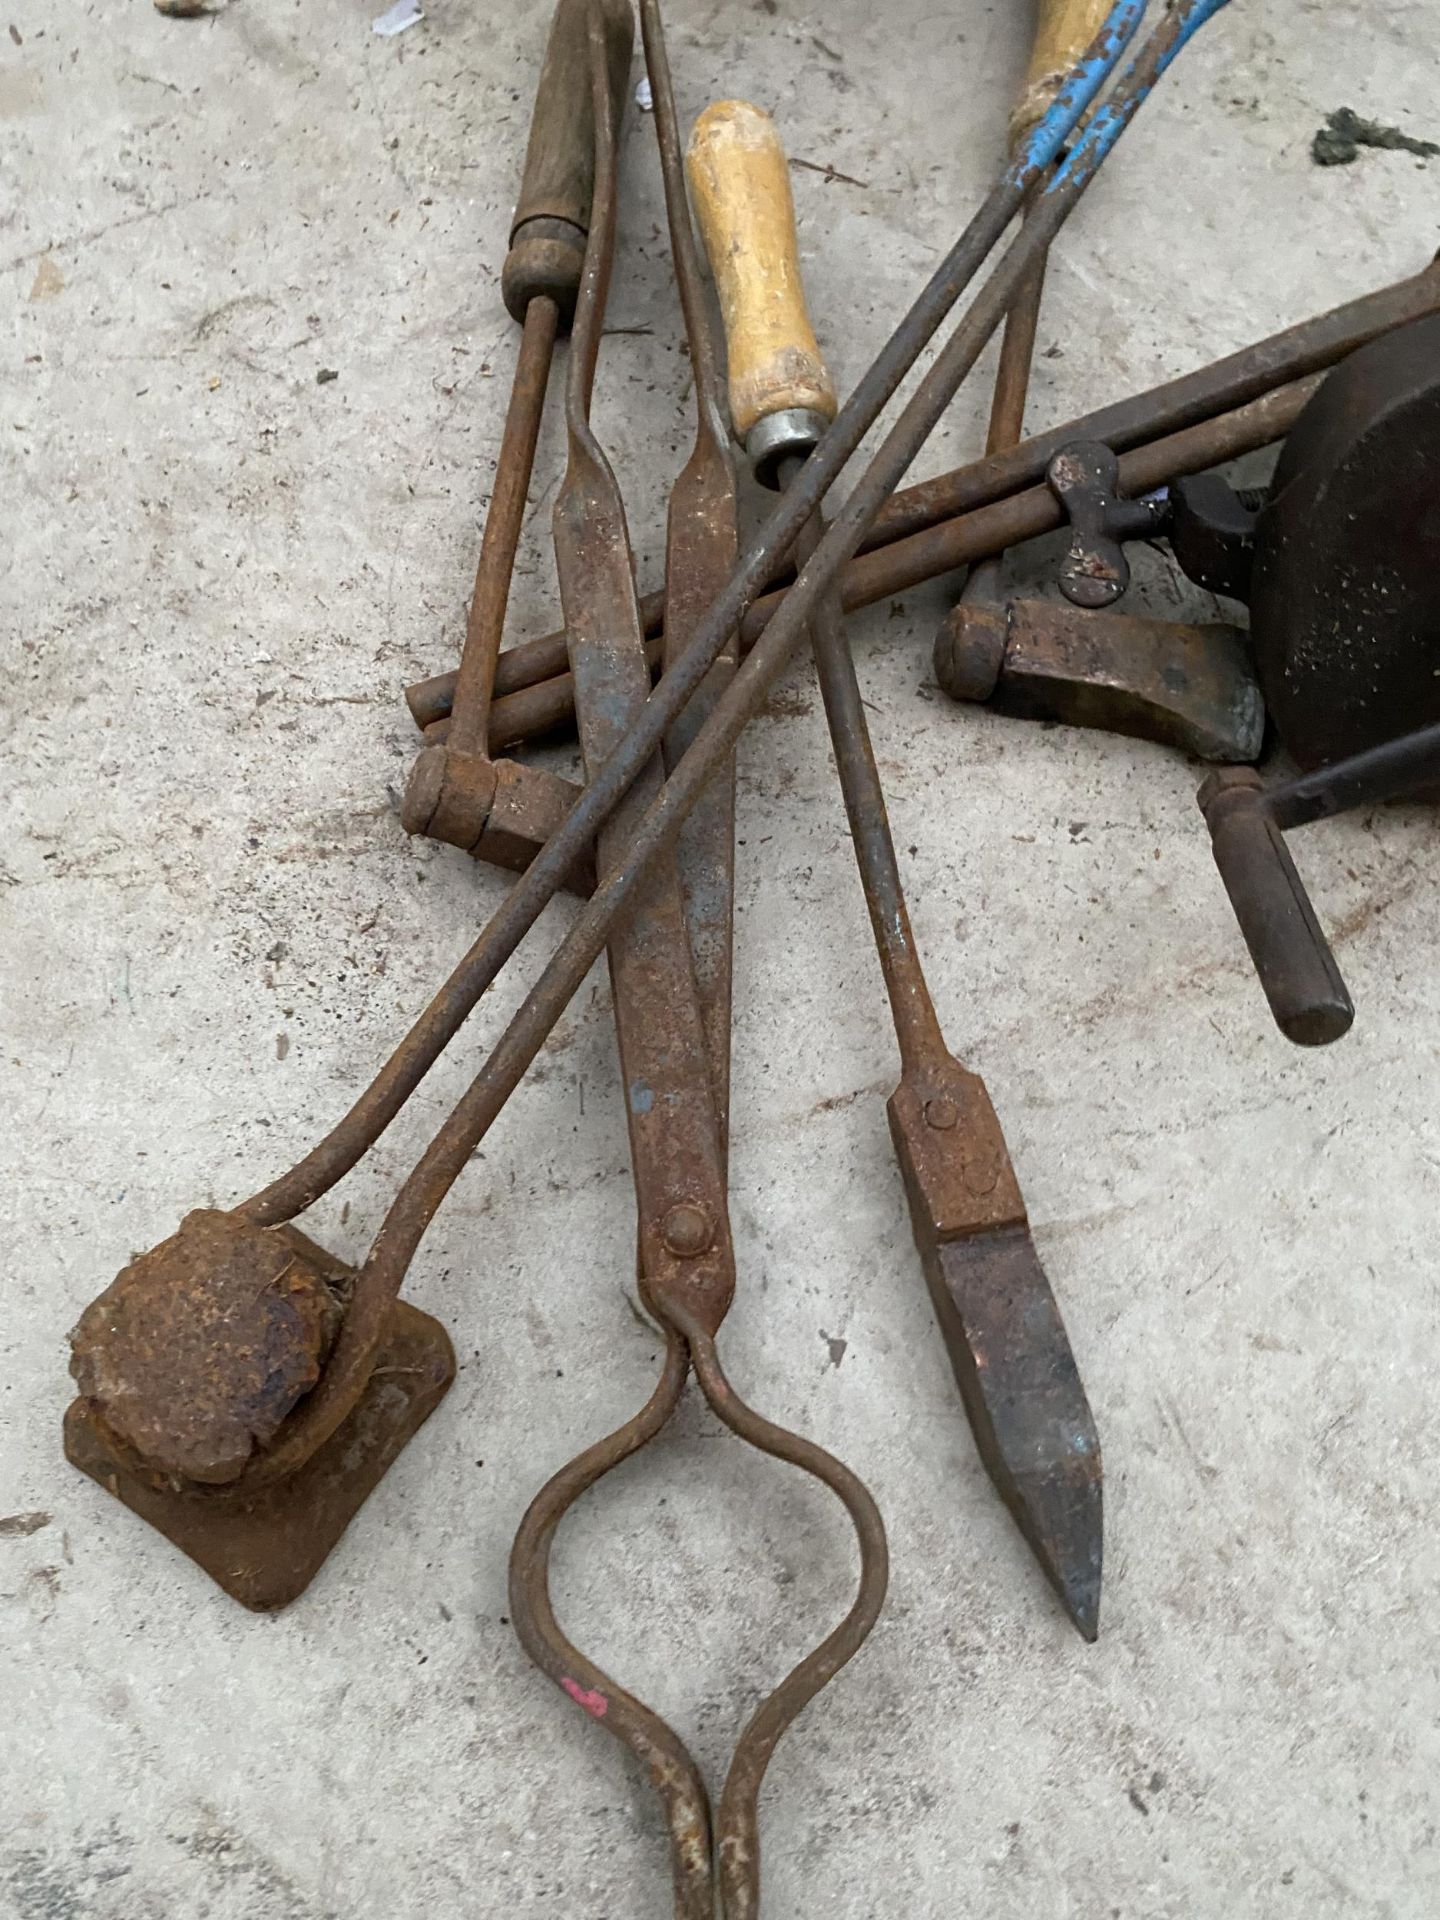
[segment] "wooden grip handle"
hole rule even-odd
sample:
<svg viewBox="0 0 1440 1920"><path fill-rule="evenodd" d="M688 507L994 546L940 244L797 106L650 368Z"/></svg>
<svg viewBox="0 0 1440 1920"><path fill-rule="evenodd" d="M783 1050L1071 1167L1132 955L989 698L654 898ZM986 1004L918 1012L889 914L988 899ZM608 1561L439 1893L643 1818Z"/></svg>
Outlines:
<svg viewBox="0 0 1440 1920"><path fill-rule="evenodd" d="M740 100L713 103L695 123L687 156L687 170L698 219L720 297L728 345L730 409L735 430L742 443L760 420L781 410L806 409L832 420L837 400L809 319L799 265L793 203L786 160L774 123L764 111Z"/></svg>
<svg viewBox="0 0 1440 1920"><path fill-rule="evenodd" d="M502 292L511 315L522 321L529 300L543 294L555 299L567 315L574 305L580 281L593 192L595 131L588 33L591 0L557 0L534 104L522 182L511 226L511 246L502 275ZM629 0L600 0L614 125L619 128L631 61L634 20Z"/></svg>
<svg viewBox="0 0 1440 1920"><path fill-rule="evenodd" d="M1017 145L1030 133L1053 104L1066 77L1098 33L1111 11L1113 0L1037 0L1037 20L1031 58L1025 84L1010 119L1011 146Z"/></svg>

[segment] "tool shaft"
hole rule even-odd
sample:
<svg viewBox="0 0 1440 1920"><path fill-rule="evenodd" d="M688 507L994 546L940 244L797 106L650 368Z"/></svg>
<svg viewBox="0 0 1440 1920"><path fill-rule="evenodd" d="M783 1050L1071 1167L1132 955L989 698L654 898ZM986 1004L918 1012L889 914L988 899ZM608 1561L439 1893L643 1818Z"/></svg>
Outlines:
<svg viewBox="0 0 1440 1920"><path fill-rule="evenodd" d="M852 654L841 625L841 609L833 593L822 599L811 627L811 643L845 808L903 1065L912 1069L948 1053L916 950L885 801ZM824 523L818 512L803 535L797 556L804 560L823 539ZM804 463L797 455L780 467L781 485L791 484Z"/></svg>
<svg viewBox="0 0 1440 1920"><path fill-rule="evenodd" d="M1268 791L1268 806L1283 832L1362 806L1376 805L1440 785L1440 723L1401 737L1334 764L1301 775Z"/></svg>
<svg viewBox="0 0 1440 1920"><path fill-rule="evenodd" d="M672 489L667 518L666 586L663 641L646 655L667 667L681 658L710 605L733 573L739 552L736 477L723 403L723 376L717 330L707 293L686 190L684 152L663 25L656 0L642 0L641 23L650 77L673 266L684 323L697 420L692 451ZM712 1086L723 1151L728 1143L733 959L735 771L733 758L718 771L679 832L677 854L693 966L710 1057ZM733 676L738 653L731 640L664 738L666 768L677 765Z"/></svg>
<svg viewBox="0 0 1440 1920"><path fill-rule="evenodd" d="M1326 1045L1344 1036L1353 1022L1354 1008L1337 963L1285 841L1285 832L1357 807L1371 806L1440 787L1440 724L1431 726L1267 789L1251 769L1226 769L1207 778L1197 797L1211 834L1214 858L1276 1023L1298 1045Z"/></svg>
<svg viewBox="0 0 1440 1920"><path fill-rule="evenodd" d="M641 1287L647 1298L662 1284L693 1295L712 1332L717 1328L733 1294L734 1280L722 1157L707 1045L692 966L677 862L673 850L658 856L641 881L624 923L611 930L608 955L639 1218ZM643 709L650 690L635 592L633 558L618 483L590 423L590 406L614 251L617 194L615 156L600 34L597 22L591 28L595 64L595 199L567 378L567 468L553 514L556 564L570 644L582 749L589 773L617 749ZM633 828L661 787L662 769L658 751L599 831L596 850L602 876L621 865Z"/></svg>
<svg viewBox="0 0 1440 1920"><path fill-rule="evenodd" d="M451 742L458 750L487 753L496 665L500 653L507 603L530 484L560 311L554 298L539 294L526 307L520 347L490 505L487 514L460 666L456 677Z"/></svg>

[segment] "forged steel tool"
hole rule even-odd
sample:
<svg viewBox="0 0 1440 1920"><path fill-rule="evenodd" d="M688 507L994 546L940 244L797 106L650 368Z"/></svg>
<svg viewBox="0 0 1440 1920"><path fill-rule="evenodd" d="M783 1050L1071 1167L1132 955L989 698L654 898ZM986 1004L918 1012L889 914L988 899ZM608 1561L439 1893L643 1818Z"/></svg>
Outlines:
<svg viewBox="0 0 1440 1920"><path fill-rule="evenodd" d="M408 786L403 814L407 830L463 845L504 865L524 865L517 849L552 831L571 801L568 788L544 771L491 760L491 714L497 662L557 333L574 315L592 212L595 132L589 85L588 20L598 6L605 38L610 125L618 131L632 52L633 17L628 0L558 0L536 97L522 183L500 284L507 309L523 326L520 347L467 623L446 754L423 757ZM571 876L571 885L586 891L593 878L588 855Z"/></svg>
<svg viewBox="0 0 1440 1920"><path fill-rule="evenodd" d="M667 846L804 639L809 621L1008 309L1038 247L1049 243L1173 57L1225 0L1187 0L1168 12L1040 198L1030 219L919 384L794 586L635 829L624 856L581 910L509 1027L396 1196L362 1267L346 1280L336 1313L282 1329L283 1343L300 1347L293 1394L242 1447L233 1443L253 1397L253 1368L201 1369L212 1411L206 1425L230 1435L231 1502L285 1501L283 1489L336 1438L374 1386L375 1362L390 1337L405 1273L431 1219L601 951L647 864ZM471 1012L699 688L764 583L792 546L820 500L1104 82L1138 23L1140 6L1120 0L1104 35L1019 160L1005 174L874 363L638 717L425 1011L348 1114L290 1170L221 1219L232 1227L258 1270L287 1239L284 1226L341 1178L378 1139ZM192 1384L179 1366L147 1380L143 1364L174 1344L165 1323L184 1287L202 1299L221 1285L224 1265L184 1226L175 1241L136 1262L116 1287L167 1253L171 1270L133 1314L132 1338L99 1374L88 1369L88 1339L78 1338L74 1364L84 1389L75 1419L102 1422L122 1447L96 1475L128 1502L145 1466L145 1423L137 1417L121 1432L111 1414L146 1403L188 1407ZM710 1369L705 1327L681 1308L693 1357ZM151 1502L148 1514L175 1537L179 1530ZM161 1472L164 1498L187 1499Z"/></svg>
<svg viewBox="0 0 1440 1920"><path fill-rule="evenodd" d="M942 625L933 656L937 680L955 700L982 702L1011 717L1096 728L1169 744L1207 760L1249 762L1258 757L1264 737L1265 710L1244 629L1215 622L1202 627L1114 612L1110 605L1129 579L1121 540L1174 530L1173 502L1187 482L1131 500L1121 491L1119 458L1102 442L1076 441L1054 456L1048 473L1050 488L1069 518L1075 535L1061 568L1061 585L1072 606L1038 598L1004 598L997 574L972 597L969 589Z"/></svg>
<svg viewBox="0 0 1440 1920"><path fill-rule="evenodd" d="M790 1721L865 1639L884 1598L887 1558L882 1524L869 1493L838 1461L744 1408L722 1374L714 1340L734 1296L735 1272L727 1215L721 1109L713 1082L673 854L653 862L608 946L640 1223L640 1295L665 1333L664 1374L647 1406L625 1427L563 1468L536 1497L516 1535L510 1569L511 1617L525 1650L574 1703L623 1741L643 1764L667 1811L677 1920L759 1913L758 1795L770 1753ZM744 1440L811 1473L840 1496L855 1523L861 1554L860 1590L846 1620L774 1691L740 1738L714 1827L704 1780L677 1734L576 1650L556 1621L547 1583L551 1543L565 1511L609 1468L655 1439L674 1411L691 1368L714 1411ZM556 555L571 652L583 752L588 763L604 759L649 693L629 543L618 488L589 426L588 410L614 237L614 180L607 142L598 139L604 103L597 67L596 211L575 327L567 402L570 459L555 513ZM672 623L680 630L730 574L736 551L734 484L720 416L717 366L685 199L677 122L657 0L640 1L676 271L692 353L699 421L695 451L672 495L668 560ZM691 818L686 853L698 895L720 884L731 817L724 807ZM631 820L649 801L660 774L655 766L640 777L599 836L601 875L621 857ZM714 996L710 1044L728 1049L728 927L715 918L704 932L727 949L724 979L705 975Z"/></svg>
<svg viewBox="0 0 1440 1920"><path fill-rule="evenodd" d="M1437 636L1440 632L1440 517L1435 508L1434 450L1440 426L1440 315L1412 320L1361 347L1315 385L1285 442L1270 488L1236 490L1214 472L1181 478L1142 499L1128 499L1115 455L1104 443L1076 441L1051 461L1050 483L1065 505L1074 530L1061 587L1087 604L1123 591L1128 571L1121 540L1164 535L1183 571L1205 589L1250 604L1250 627L1191 629L1012 602L1003 661L994 661L981 634L949 664L959 692L983 698L998 685L997 706L1041 718L1079 718L1174 741L1213 759L1256 759L1267 705L1281 741L1303 767L1326 763L1440 718ZM1076 657L1051 641L1076 618L1090 623L1096 647ZM1023 626L1038 611L1040 644Z"/></svg>
<svg viewBox="0 0 1440 1920"><path fill-rule="evenodd" d="M889 1119L932 1300L984 1464L1078 1629L1088 1641L1097 1636L1103 1550L1102 1465L1098 1436L1059 1311L1031 1240L1023 1201L985 1084L949 1053L916 950L856 672L833 593L821 602L810 635L837 768L901 1056L903 1079L889 1102ZM708 108L693 133L687 162L697 209L720 295L728 342L732 418L763 484L791 485L835 410L834 394L806 310L785 155L770 117L742 101ZM818 513L802 541L802 554L817 545L824 529Z"/></svg>
<svg viewBox="0 0 1440 1920"><path fill-rule="evenodd" d="M1276 1022L1289 1040L1304 1047L1329 1044L1344 1036L1353 1022L1355 1008L1283 837L1287 831L1349 810L1417 794L1434 799L1440 790L1440 724L1435 724L1278 785L1266 786L1252 769L1217 769L1199 789L1198 802L1210 829L1214 857Z"/></svg>
<svg viewBox="0 0 1440 1920"><path fill-rule="evenodd" d="M898 492L882 506L841 578L842 602L850 611L1030 537L986 516L986 544L976 546L972 516L1043 482L1054 455L1076 440L1101 440L1121 454L1181 433L1205 467L1239 456L1286 434L1301 409L1281 401L1281 392L1308 397L1308 380L1371 340L1440 310L1440 268L1433 264L1419 274L1294 326L1204 368L1035 436L1007 453L987 457ZM495 750L573 723L563 631L510 647L499 658L491 730ZM456 677L453 671L414 683L405 694L417 726L426 731L450 715ZM664 594L647 593L640 602L652 667L659 670ZM773 593L759 600L747 617L741 639L752 639L780 597ZM1139 482L1125 476L1131 491L1162 485L1180 475L1179 467ZM1046 505L1042 533L1065 523L1053 496ZM791 577L788 558L778 563L769 584ZM1230 430L1236 408L1251 425L1243 434ZM1213 441L1189 434L1210 425Z"/></svg>

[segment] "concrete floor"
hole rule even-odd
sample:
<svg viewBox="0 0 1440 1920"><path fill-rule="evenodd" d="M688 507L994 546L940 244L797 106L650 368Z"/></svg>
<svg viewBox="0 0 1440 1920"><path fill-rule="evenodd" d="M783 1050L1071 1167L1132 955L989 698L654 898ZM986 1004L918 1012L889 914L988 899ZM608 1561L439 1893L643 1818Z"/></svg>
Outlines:
<svg viewBox="0 0 1440 1920"><path fill-rule="evenodd" d="M198 1203L231 1204L282 1167L346 1106L504 890L450 851L403 839L395 806L415 744L399 688L454 659L515 343L496 284L547 6L430 0L427 22L395 40L370 33L380 0L238 0L198 22L165 19L144 0L9 0L0 83L8 185L0 217L11 306L3 633L9 766L2 901L9 1308L2 1320L0 1911L16 1920L410 1920L448 1914L659 1920L670 1904L657 1806L632 1765L529 1668L506 1622L505 1556L541 1479L638 1405L653 1378L656 1341L631 1311L632 1206L603 977L594 976L424 1243L408 1291L453 1331L459 1381L298 1605L255 1619L60 1459L67 1327L120 1266ZM978 1465L929 1312L882 1117L896 1065L816 700L798 669L742 752L733 1193L742 1287L723 1339L732 1374L754 1403L840 1452L872 1485L891 1529L892 1596L870 1645L784 1740L763 1797L767 1913L1008 1920L1433 1916L1440 1908L1434 1231L1440 1173L1432 824L1415 809L1315 829L1300 855L1361 1007L1354 1034L1321 1057L1289 1050L1269 1024L1211 866L1188 764L1165 750L959 713L926 682L940 587L851 623L924 949L950 1041L989 1081L1098 1416L1107 1467L1108 1560L1102 1641L1087 1650L1065 1624ZM1236 0L1167 81L1056 250L1031 418L1048 425L1418 268L1435 248L1438 170L1392 153L1318 171L1308 137L1342 103L1433 135L1440 9ZM771 105L789 140L815 314L841 389L852 383L978 195L999 147L1029 9L960 1L674 0L671 46L686 117L719 92ZM742 1450L690 1405L675 1435L595 1495L562 1534L555 1591L573 1635L677 1723L715 1780L754 1702L849 1602L853 1547L831 1500ZM597 421L625 482L643 582L657 580L664 494L689 428L649 122L627 129L624 230ZM379 1150L311 1218L318 1238L359 1258L395 1186L541 957L540 940ZM553 424L514 603L514 636L552 625ZM977 379L922 462L932 472L976 449L986 396Z"/></svg>

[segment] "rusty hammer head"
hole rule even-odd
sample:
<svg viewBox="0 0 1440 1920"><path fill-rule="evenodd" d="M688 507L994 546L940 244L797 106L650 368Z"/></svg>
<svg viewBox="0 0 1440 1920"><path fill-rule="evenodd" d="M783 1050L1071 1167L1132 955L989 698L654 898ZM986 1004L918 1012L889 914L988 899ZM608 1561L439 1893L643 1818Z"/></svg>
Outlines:
<svg viewBox="0 0 1440 1920"><path fill-rule="evenodd" d="M402 823L406 831L458 847L475 857L516 872L523 871L570 810L581 790L576 784L546 770L455 749L443 742L425 745L415 760L402 806ZM570 891L586 895L594 889L593 856L577 867L567 881Z"/></svg>
<svg viewBox="0 0 1440 1920"><path fill-rule="evenodd" d="M954 699L986 703L1006 715L1102 729L1175 746L1206 761L1253 762L1261 748L1265 715L1244 631L1227 625L1193 626L1024 598L1008 599L992 593L989 574L948 613L937 633L934 658L936 680Z"/></svg>

